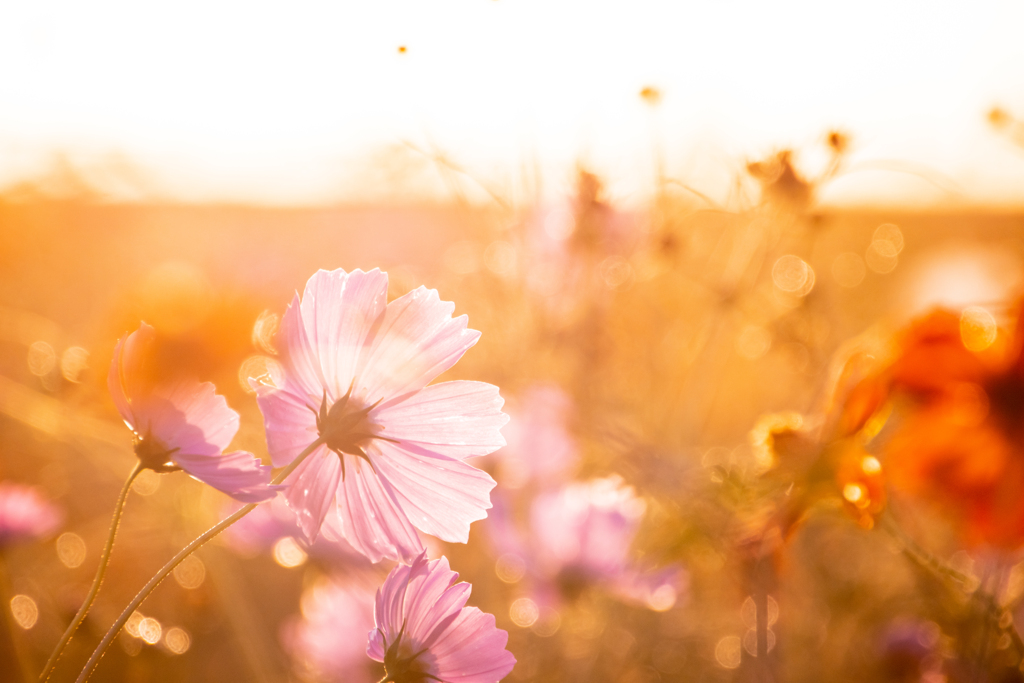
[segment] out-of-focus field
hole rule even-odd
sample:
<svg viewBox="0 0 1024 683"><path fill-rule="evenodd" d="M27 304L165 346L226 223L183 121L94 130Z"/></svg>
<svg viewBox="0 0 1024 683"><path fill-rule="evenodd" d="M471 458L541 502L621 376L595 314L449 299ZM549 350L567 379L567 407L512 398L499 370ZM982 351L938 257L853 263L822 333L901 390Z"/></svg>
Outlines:
<svg viewBox="0 0 1024 683"><path fill-rule="evenodd" d="M105 388L115 340L144 320L158 329L160 364L214 382L242 420L234 445L267 458L262 419L246 380L264 368L270 353L260 322L274 319L317 268L380 268L390 273L392 298L423 283L457 306L483 338L448 375L498 384L515 427L539 436L556 413L579 455L567 465L566 481L619 475L643 502L643 517L629 556L644 567L673 569L672 589L628 601L604 585L556 579L553 598L542 594L528 567L514 566L493 518L475 524L468 545L442 548L462 577L473 583L472 603L495 615L518 661L511 681L827 681L996 680L994 672L1017 671L993 659L1014 649L996 635L986 642L967 602L901 553L901 545L879 528L866 529L843 511L840 495L825 496L787 537L766 541L764 520L785 495L761 485L755 426L764 415L792 410L812 418L825 408L840 354L856 338L882 338L934 304L986 306L1003 323L1022 282L1024 214L978 210L929 211L813 209L769 201L735 212L710 206L682 192L666 192L641 209L622 210L581 183L581 192L559 204L513 210L462 205L351 206L299 209L98 202L17 197L0 198L0 480L32 484L64 510L64 524L53 537L5 552L11 595L31 597L37 613L13 629L24 655L38 670L89 587L119 487L134 463L131 440ZM226 538L202 550L191 570L165 582L139 612L157 621L159 631L120 635L94 681L345 680L313 669L287 645L307 593L326 576L362 577L366 568L287 546L243 550ZM226 497L179 473L140 477L130 498L104 590L52 680L69 681L128 599L171 555L230 508ZM527 529L530 502L545 483L525 481L517 461L543 459L558 446L538 436L524 452L491 455L476 462L496 477L504 522ZM894 494L891 504L922 546L959 568L976 561L931 508ZM540 418L529 415L536 387L558 387L569 405ZM887 224L899 233L898 253L872 251ZM383 675L367 662L368 681Z"/></svg>

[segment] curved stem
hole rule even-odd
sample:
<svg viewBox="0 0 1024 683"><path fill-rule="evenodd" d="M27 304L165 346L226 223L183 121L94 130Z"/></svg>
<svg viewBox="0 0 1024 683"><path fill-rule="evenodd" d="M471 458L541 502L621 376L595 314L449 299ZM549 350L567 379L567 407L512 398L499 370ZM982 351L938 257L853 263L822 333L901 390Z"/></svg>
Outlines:
<svg viewBox="0 0 1024 683"><path fill-rule="evenodd" d="M110 555L112 550L128 494L134 481L144 468L140 460L129 475L119 495L114 511L108 536L100 560L98 569L88 593L75 616L63 634L50 656L39 678L44 683L50 676L65 648L88 613L100 589L108 567Z"/></svg>
<svg viewBox="0 0 1024 683"><path fill-rule="evenodd" d="M84 683L89 678L108 647L132 614L162 581L183 561L196 550L257 507L258 503L249 503L215 525L187 545L156 573L132 600L108 630L94 651L77 679L75 683ZM284 481L304 459L323 444L323 439L319 438L305 449L274 478L270 485L277 485Z"/></svg>

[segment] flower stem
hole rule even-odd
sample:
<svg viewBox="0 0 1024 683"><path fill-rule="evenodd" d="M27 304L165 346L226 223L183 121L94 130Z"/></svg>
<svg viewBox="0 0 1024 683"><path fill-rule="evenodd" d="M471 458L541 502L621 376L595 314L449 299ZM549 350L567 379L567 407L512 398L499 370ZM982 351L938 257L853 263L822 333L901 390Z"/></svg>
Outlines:
<svg viewBox="0 0 1024 683"><path fill-rule="evenodd" d="M85 618L95 600L104 579L109 564L109 560L128 494L134 481L144 468L140 460L129 475L120 493L115 507L107 540L100 558L99 566L90 589L78 611L58 642L39 677L40 681L45 683L52 673L65 648Z"/></svg>
<svg viewBox="0 0 1024 683"><path fill-rule="evenodd" d="M162 581L186 558L213 538L257 507L258 503L251 503L244 506L209 529L186 546L156 573L132 600L108 630L77 678L75 683L84 683L89 678L108 647L132 614ZM298 455L291 463L281 470L273 480L270 485L280 484L313 452L323 444L323 440L319 438Z"/></svg>
<svg viewBox="0 0 1024 683"><path fill-rule="evenodd" d="M941 581L954 584L972 600L976 602L985 621L984 642L988 637L987 629L994 623L1004 635L1008 635L1018 655L1018 663L1024 662L1024 642L1014 625L1012 612L1002 605L996 595L989 591L974 578L955 569L922 548L904 531L890 514L885 514L880 519L882 527L901 544L904 554L924 569L930 572Z"/></svg>

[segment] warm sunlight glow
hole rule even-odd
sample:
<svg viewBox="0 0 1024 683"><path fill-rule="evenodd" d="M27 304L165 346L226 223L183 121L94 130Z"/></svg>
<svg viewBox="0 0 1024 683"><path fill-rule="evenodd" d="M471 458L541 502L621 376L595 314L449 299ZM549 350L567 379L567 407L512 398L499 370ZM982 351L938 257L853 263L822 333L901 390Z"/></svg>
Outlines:
<svg viewBox="0 0 1024 683"><path fill-rule="evenodd" d="M112 189L128 197L153 190L193 198L231 197L263 201L313 201L369 190L359 170L396 150L414 160L439 151L491 179L534 165L561 182L579 157L606 175L620 194L634 192L653 178L652 141L665 145L668 169L699 171L699 187L720 194L728 190L727 165L717 163L694 169L694 152L758 157L780 144L807 144L809 135L838 125L852 131L865 171L842 180L830 195L889 199L894 187L929 202L961 196L1005 199L1024 176L1024 164L991 135L983 115L997 100L1019 104L1023 50L1015 29L1024 23L1024 7L1011 2L981 2L970 12L936 11L927 3L844 2L634 3L628 8L571 0L334 3L318 0L284 12L235 0L177 2L173 8L115 0L81 4L54 1L7 4L0 12L0 142L3 148L0 179L40 171L59 150L81 166L104 166ZM885 161L895 159L914 170L929 163L956 188L949 191Z"/></svg>

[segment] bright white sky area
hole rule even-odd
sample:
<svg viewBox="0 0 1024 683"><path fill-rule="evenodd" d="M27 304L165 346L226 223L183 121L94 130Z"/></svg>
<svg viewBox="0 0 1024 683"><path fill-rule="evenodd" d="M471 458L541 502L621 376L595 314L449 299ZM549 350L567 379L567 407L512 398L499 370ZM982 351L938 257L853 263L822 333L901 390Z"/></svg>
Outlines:
<svg viewBox="0 0 1024 683"><path fill-rule="evenodd" d="M985 115L996 104L1024 118L1024 2L723 0L709 1L445 0L299 0L292 2L193 0L157 3L134 0L38 0L0 3L0 182L37 173L60 152L82 167L120 158L146 170L156 191L176 199L309 203L374 192L375 167L394 163L395 149L437 150L501 192L522 194L538 174L549 192L566 185L578 161L607 177L612 195L625 202L649 192L655 173L654 149L658 149L667 173L720 198L745 161L791 146L810 174L828 128L839 128L852 136L851 168L920 168L934 179L888 170L862 170L833 181L821 195L831 203L942 202L1024 204L1024 151L988 126ZM637 94L647 85L663 92L661 104L652 111Z"/></svg>

